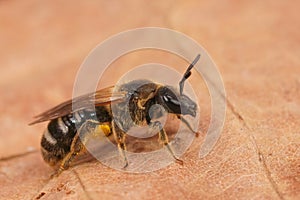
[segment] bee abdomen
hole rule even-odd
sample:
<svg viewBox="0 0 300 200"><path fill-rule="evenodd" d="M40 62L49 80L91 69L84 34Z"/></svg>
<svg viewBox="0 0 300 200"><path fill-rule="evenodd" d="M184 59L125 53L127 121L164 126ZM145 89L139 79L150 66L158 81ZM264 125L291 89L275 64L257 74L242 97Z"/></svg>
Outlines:
<svg viewBox="0 0 300 200"><path fill-rule="evenodd" d="M43 156L45 161L51 165L55 165L58 162L65 157L66 154L70 152L70 147L77 130L80 126L86 119L84 118L88 117L84 111L80 111L72 114L67 115L63 117L55 119L50 121L44 133L41 141L42 151Z"/></svg>
<svg viewBox="0 0 300 200"><path fill-rule="evenodd" d="M110 121L111 120L108 109L105 107L97 107L96 112L85 110L81 110L59 118L50 121L43 135L41 142L42 150L42 154L45 161L51 165L55 165L58 162L65 157L66 154L70 152L70 148L73 140L78 128L88 119L93 119L102 122Z"/></svg>

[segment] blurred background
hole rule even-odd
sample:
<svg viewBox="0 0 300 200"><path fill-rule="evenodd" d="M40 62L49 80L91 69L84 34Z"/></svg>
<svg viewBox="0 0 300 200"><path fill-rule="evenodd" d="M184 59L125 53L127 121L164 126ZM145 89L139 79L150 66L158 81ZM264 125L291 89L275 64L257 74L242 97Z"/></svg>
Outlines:
<svg viewBox="0 0 300 200"><path fill-rule="evenodd" d="M149 188L135 193L126 193L127 197L139 199L137 195L169 199L175 194L186 199L199 198L219 198L296 199L300 194L299 130L300 102L299 56L300 50L300 20L298 12L300 3L295 1L216 1L84 1L39 1L35 0L19 1L12 0L8 1L1 0L0 8L0 158L15 155L32 150L39 150L41 136L46 124L41 124L30 127L26 125L31 121L33 116L61 102L71 98L75 78L81 63L94 47L113 35L126 30L150 26L174 29L188 35L205 48L216 63L222 76L230 104L227 108L227 115L224 131L215 150L206 160L196 161L199 148L204 136L200 137L182 160L188 160L186 167L181 172L173 171L176 166L148 177ZM147 62L156 62L172 66L179 71L185 71L187 62L169 53L156 51L143 51L124 56L114 63L99 87L113 84L120 76L133 67ZM26 192L31 198L43 185L38 177L33 181L30 189L20 182L14 182L17 176L22 176L22 170L28 170L27 163L32 161L31 170L38 166L37 171L51 172L43 162L40 155L38 154L26 161L18 160L19 164L1 162L0 185L7 185L3 196L12 195L14 187ZM200 83L199 89L204 92L200 96L201 117L200 128L206 131L210 117L209 95L203 80L191 77L191 82ZM134 177L125 175L129 184L116 187L121 191L130 190L131 185L138 187ZM171 184L168 192L163 192L159 185ZM182 179L182 185L172 187L172 181ZM100 188L95 196L106 194ZM20 169L19 173L12 172L8 169ZM258 155L264 155L263 161L258 159ZM159 176L167 177L163 181L158 179ZM115 193L106 197L119 197ZM25 176L24 183L31 178ZM159 173L166 173L170 178L164 175Z"/></svg>

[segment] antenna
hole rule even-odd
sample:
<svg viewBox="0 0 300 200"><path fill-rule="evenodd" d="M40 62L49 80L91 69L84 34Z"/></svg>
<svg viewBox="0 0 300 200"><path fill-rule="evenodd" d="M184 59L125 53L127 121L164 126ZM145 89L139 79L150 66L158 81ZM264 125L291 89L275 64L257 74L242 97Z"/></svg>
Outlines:
<svg viewBox="0 0 300 200"><path fill-rule="evenodd" d="M179 81L180 95L182 95L185 81L186 80L190 77L191 73L191 70L198 61L200 58L200 54L198 54L194 60L189 66L183 76L180 82Z"/></svg>

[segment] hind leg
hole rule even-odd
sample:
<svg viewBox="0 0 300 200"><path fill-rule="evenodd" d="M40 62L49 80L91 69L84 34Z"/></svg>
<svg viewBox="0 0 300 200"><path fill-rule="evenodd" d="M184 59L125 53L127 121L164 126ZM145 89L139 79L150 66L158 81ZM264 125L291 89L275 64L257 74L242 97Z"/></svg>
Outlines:
<svg viewBox="0 0 300 200"><path fill-rule="evenodd" d="M65 170L68 169L72 161L81 153L85 151L85 145L89 139L90 138L94 136L98 137L97 136L104 133L106 136L110 134L110 129L109 125L101 124L97 121L91 120L87 120L78 130L76 135L74 136L73 141L70 148L70 152L64 157L61 163L59 168L53 176L57 176Z"/></svg>

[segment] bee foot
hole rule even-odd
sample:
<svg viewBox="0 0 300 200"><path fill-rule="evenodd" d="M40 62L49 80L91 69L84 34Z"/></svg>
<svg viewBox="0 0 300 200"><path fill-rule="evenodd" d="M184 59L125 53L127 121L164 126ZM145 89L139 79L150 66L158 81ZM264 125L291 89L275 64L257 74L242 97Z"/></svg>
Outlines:
<svg viewBox="0 0 300 200"><path fill-rule="evenodd" d="M56 170L53 174L51 174L50 178L54 178L59 176L65 169L62 167L60 167L60 168Z"/></svg>
<svg viewBox="0 0 300 200"><path fill-rule="evenodd" d="M126 161L123 167L122 168L122 169L126 169L128 166L128 162Z"/></svg>
<svg viewBox="0 0 300 200"><path fill-rule="evenodd" d="M52 173L50 176L51 179L58 177L61 172L55 171L57 172Z"/></svg>
<svg viewBox="0 0 300 200"><path fill-rule="evenodd" d="M175 158L175 162L178 164L183 165L184 162L181 160L177 158Z"/></svg>

